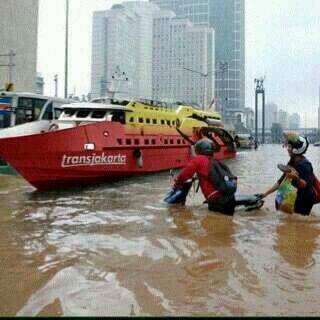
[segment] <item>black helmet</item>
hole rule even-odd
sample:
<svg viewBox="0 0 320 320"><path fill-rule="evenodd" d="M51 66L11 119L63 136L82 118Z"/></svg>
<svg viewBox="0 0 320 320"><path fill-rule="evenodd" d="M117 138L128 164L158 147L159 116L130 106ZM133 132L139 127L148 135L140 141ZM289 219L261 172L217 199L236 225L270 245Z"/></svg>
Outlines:
<svg viewBox="0 0 320 320"><path fill-rule="evenodd" d="M201 138L203 139L198 140L195 145L195 150L196 154L208 155L212 155L214 151L214 147L213 143L210 139L206 138Z"/></svg>
<svg viewBox="0 0 320 320"><path fill-rule="evenodd" d="M296 134L288 133L286 133L284 134L285 138L285 144L287 145L291 145L293 154L298 155L303 155L307 150L309 146L309 142L307 138Z"/></svg>

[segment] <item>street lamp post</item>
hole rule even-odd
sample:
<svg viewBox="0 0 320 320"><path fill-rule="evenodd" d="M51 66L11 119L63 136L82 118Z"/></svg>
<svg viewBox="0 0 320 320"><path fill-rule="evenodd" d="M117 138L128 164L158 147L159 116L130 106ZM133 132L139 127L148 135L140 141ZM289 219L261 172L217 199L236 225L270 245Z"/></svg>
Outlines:
<svg viewBox="0 0 320 320"><path fill-rule="evenodd" d="M184 67L183 68L183 69L194 73L198 74L203 77L204 81L203 88L202 96L202 100L203 110L205 110L206 103L205 102L207 94L207 83L208 77L211 72L207 73L205 73L197 71Z"/></svg>
<svg viewBox="0 0 320 320"><path fill-rule="evenodd" d="M264 83L265 77L258 79L254 79L255 87L255 139L257 143L258 141L258 95L262 93L262 144L266 143L265 142L265 94Z"/></svg>
<svg viewBox="0 0 320 320"><path fill-rule="evenodd" d="M54 75L55 89L55 97L59 96L58 95L58 75L56 74Z"/></svg>
<svg viewBox="0 0 320 320"><path fill-rule="evenodd" d="M64 94L66 99L68 96L68 54L69 36L69 0L66 0L66 23L65 46L65 94Z"/></svg>
<svg viewBox="0 0 320 320"><path fill-rule="evenodd" d="M221 84L219 89L222 89L218 91L222 91L222 100L221 107L222 105L221 115L224 120L225 116L225 112L228 96L228 88L225 88L225 90L224 89L225 76L225 72L228 71L229 73L229 64L228 62L220 61L218 62L219 68L218 70L221 72L222 76ZM223 94L223 91L226 91L225 92L225 94Z"/></svg>

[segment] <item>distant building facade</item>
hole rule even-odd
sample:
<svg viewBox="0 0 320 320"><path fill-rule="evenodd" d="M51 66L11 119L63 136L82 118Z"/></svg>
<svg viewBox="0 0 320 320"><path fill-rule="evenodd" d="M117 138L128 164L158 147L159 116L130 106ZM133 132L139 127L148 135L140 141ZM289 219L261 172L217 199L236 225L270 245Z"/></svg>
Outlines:
<svg viewBox="0 0 320 320"><path fill-rule="evenodd" d="M245 119L245 127L250 130L254 130L254 111L250 108L246 108L244 109Z"/></svg>
<svg viewBox="0 0 320 320"><path fill-rule="evenodd" d="M43 76L39 73L37 73L36 80L36 91L34 91L38 94L43 95L44 93L44 84L45 84Z"/></svg>
<svg viewBox="0 0 320 320"><path fill-rule="evenodd" d="M210 28L203 26L196 26L187 19L179 18L170 10L161 10L157 14L154 20L153 45L153 98L160 100L171 100L174 102L194 103L200 106L208 106L214 93L214 81L215 77L214 72L214 31Z"/></svg>
<svg viewBox="0 0 320 320"><path fill-rule="evenodd" d="M150 0L162 9L171 10L175 12L178 17L190 19L195 25L201 25L215 29L215 64L216 66L215 95L217 107L224 115L226 121L234 122L238 120L234 113L238 113L245 108L245 0Z"/></svg>
<svg viewBox="0 0 320 320"><path fill-rule="evenodd" d="M120 72L125 74L118 86L115 90L130 96L139 96L148 98L152 98L152 60L153 20L154 12L159 9L154 5L149 2L124 2L119 5L114 5L110 10L94 12L93 19L92 44L91 81L91 90L92 97L103 96L107 94L107 90L113 82L113 76L118 77Z"/></svg>
<svg viewBox="0 0 320 320"><path fill-rule="evenodd" d="M270 130L273 123L278 123L278 105L274 103L267 103L265 107L265 128Z"/></svg>
<svg viewBox="0 0 320 320"><path fill-rule="evenodd" d="M300 129L300 125L301 121L300 115L296 113L293 113L293 114L289 116L289 129L291 129L295 130Z"/></svg>
<svg viewBox="0 0 320 320"><path fill-rule="evenodd" d="M12 79L15 91L22 91L35 92L36 88L37 47L38 29L38 9L39 5L38 0L0 0L0 55L8 54L9 50L13 50L15 54L13 61L15 65L12 69ZM0 67L0 88L9 82L9 67ZM0 56L0 64L9 64L8 57Z"/></svg>
<svg viewBox="0 0 320 320"><path fill-rule="evenodd" d="M278 113L278 123L281 125L282 129L288 129L289 127L289 116L287 112L281 109L280 109Z"/></svg>

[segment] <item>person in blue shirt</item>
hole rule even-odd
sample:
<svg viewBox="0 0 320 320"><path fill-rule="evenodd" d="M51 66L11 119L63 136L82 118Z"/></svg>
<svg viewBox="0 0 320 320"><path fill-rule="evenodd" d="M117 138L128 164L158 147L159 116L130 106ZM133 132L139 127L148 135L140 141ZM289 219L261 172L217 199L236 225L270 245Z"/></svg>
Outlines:
<svg viewBox="0 0 320 320"><path fill-rule="evenodd" d="M274 186L269 189L264 193L260 194L263 199L277 190L285 177L292 179L292 184L297 190L297 195L294 207L295 212L302 215L309 215L315 202L315 197L313 189L313 182L314 176L312 164L310 162L304 155L308 149L309 143L307 138L290 133L285 135L285 143L290 159L287 165L288 170L284 173Z"/></svg>

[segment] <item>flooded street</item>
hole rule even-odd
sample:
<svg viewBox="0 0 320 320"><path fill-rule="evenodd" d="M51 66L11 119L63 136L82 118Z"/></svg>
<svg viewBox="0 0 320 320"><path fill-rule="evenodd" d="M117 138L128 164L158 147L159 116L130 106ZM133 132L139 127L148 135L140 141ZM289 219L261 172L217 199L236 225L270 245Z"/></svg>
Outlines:
<svg viewBox="0 0 320 320"><path fill-rule="evenodd" d="M319 315L320 277L320 205L315 206L310 217L283 214L274 210L274 195L270 196L262 210L247 213L238 211L233 218L209 212L203 202L202 194L191 191L186 206L167 206L162 199L168 188L168 171L114 183L64 191L48 192L37 192L21 178L16 176L0 176L0 263L1 267L0 290L0 315L34 316L39 315L101 315ZM287 152L279 145L267 145L256 151L244 151L239 153L236 159L227 162L239 179L239 193L251 194L263 191L274 183L281 174L275 164L288 162ZM307 154L314 167L316 174L320 177L320 148L311 147Z"/></svg>

